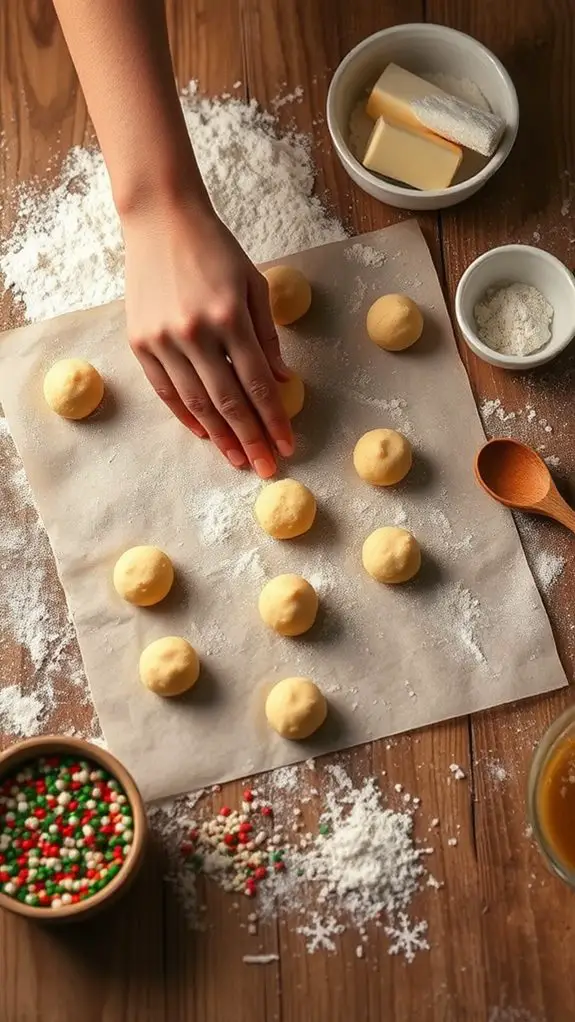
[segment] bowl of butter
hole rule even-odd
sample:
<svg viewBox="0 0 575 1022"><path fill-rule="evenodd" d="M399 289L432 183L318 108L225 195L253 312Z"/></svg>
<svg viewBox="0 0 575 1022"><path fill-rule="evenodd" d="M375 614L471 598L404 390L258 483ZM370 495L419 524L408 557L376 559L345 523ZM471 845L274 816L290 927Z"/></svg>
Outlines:
<svg viewBox="0 0 575 1022"><path fill-rule="evenodd" d="M396 26L376 33L358 44L339 65L330 84L327 103L327 120L334 148L347 173L364 191L388 205L413 210L429 210L450 207L475 194L499 169L511 151L518 131L519 109L515 88L505 68L489 50L468 35L440 25L417 23Z"/></svg>

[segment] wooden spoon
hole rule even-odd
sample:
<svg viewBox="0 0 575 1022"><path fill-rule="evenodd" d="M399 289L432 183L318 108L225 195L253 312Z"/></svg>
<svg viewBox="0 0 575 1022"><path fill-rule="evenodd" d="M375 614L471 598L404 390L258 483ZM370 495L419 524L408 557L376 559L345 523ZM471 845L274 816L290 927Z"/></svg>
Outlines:
<svg viewBox="0 0 575 1022"><path fill-rule="evenodd" d="M500 438L489 441L478 452L475 463L475 475L479 483L491 497L505 506L549 517L559 522L575 533L575 512L560 495L545 462L533 449L517 440Z"/></svg>

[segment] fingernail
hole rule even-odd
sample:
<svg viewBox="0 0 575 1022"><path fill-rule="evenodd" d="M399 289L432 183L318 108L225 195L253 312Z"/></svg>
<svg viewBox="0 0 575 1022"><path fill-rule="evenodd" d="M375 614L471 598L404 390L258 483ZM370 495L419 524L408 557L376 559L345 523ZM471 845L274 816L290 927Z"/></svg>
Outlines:
<svg viewBox="0 0 575 1022"><path fill-rule="evenodd" d="M207 436L207 432L204 430L192 427L191 426L191 430L197 438L201 439L205 439Z"/></svg>
<svg viewBox="0 0 575 1022"><path fill-rule="evenodd" d="M229 449L226 453L227 458L234 467L238 468L245 467L247 463L247 459L244 453L238 450L234 449Z"/></svg>
<svg viewBox="0 0 575 1022"><path fill-rule="evenodd" d="M276 466L270 461L259 458L254 461L253 466L258 476L263 479L271 478L276 473Z"/></svg>
<svg viewBox="0 0 575 1022"><path fill-rule="evenodd" d="M279 439L277 442L277 447L278 451L282 457L288 458L294 453L295 445L293 441L289 441L284 439Z"/></svg>

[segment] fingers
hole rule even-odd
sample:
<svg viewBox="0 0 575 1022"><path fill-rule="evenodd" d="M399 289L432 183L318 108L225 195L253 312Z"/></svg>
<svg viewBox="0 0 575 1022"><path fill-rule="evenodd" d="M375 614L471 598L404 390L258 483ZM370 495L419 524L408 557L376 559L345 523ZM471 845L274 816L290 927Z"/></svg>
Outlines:
<svg viewBox="0 0 575 1022"><path fill-rule="evenodd" d="M285 383L290 377L289 371L283 362L276 328L272 318L269 297L269 290L266 278L258 272L256 277L249 282L248 299L248 307L256 336L276 379Z"/></svg>
<svg viewBox="0 0 575 1022"><path fill-rule="evenodd" d="M219 415L228 425L240 442L252 466L260 477L266 479L274 475L277 467L274 455L260 423L236 375L235 368L226 360L224 348L211 343L207 345L199 344L194 350L194 363L207 393ZM271 387L274 382L268 367L267 372ZM195 411L199 420L205 424L205 420Z"/></svg>
<svg viewBox="0 0 575 1022"><path fill-rule="evenodd" d="M196 370L184 353L173 344L167 344L162 353L164 366L183 404L205 430L214 444L235 468L247 467L251 459L249 453L242 449L242 440L226 421L225 417L219 412L217 406ZM233 376L233 372L226 362L221 350L217 372L221 374L226 370ZM269 476L275 472L275 462L273 462Z"/></svg>
<svg viewBox="0 0 575 1022"><path fill-rule="evenodd" d="M206 430L184 404L170 378L159 361L148 352L140 351L137 356L147 378L158 395L180 422L194 433L198 438L205 439L208 434Z"/></svg>
<svg viewBox="0 0 575 1022"><path fill-rule="evenodd" d="M226 347L238 380L278 451L284 457L292 456L294 449L294 440L291 426L281 400L276 382L270 370L270 366L262 349L258 343L247 310L239 315L234 329L228 337Z"/></svg>

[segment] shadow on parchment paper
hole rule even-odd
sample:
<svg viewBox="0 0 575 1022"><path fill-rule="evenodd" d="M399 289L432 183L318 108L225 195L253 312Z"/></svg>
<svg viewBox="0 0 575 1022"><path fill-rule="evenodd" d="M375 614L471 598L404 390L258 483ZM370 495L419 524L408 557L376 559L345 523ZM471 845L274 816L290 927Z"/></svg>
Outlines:
<svg viewBox="0 0 575 1022"><path fill-rule="evenodd" d="M312 304L308 313L291 328L295 333L304 332L306 336L311 333L321 337L332 336L337 337L339 333L341 316L345 309L344 305L338 299L338 293L332 289L326 288L312 281L313 294L312 299Z"/></svg>
<svg viewBox="0 0 575 1022"><path fill-rule="evenodd" d="M339 537L339 529L336 518L327 508L326 503L319 497L317 504L317 511L313 526L307 533L294 539L289 540L289 544L297 544L297 548L313 551L337 545Z"/></svg>
<svg viewBox="0 0 575 1022"><path fill-rule="evenodd" d="M294 641L309 647L314 647L324 644L331 644L338 641L345 633L344 617L338 609L330 602L329 597L325 598L320 596L318 611L314 624L308 632L295 638Z"/></svg>
<svg viewBox="0 0 575 1022"><path fill-rule="evenodd" d="M298 747L306 751L306 758L311 758L333 750L334 744L346 741L348 733L348 722L347 718L334 703L330 701L328 692L328 712L326 720L320 729L308 740L298 742Z"/></svg>
<svg viewBox="0 0 575 1022"><path fill-rule="evenodd" d="M422 557L421 567L417 575L409 581L401 585L401 591L403 592L411 590L424 591L438 588L444 582L445 578L444 572L440 563L435 557L422 547L421 553Z"/></svg>
<svg viewBox="0 0 575 1022"><path fill-rule="evenodd" d="M171 702L178 706L178 712L190 712L195 716L205 707L210 707L223 701L225 687L211 665L206 660L200 659L200 674L197 682L191 689L179 696L172 697Z"/></svg>
<svg viewBox="0 0 575 1022"><path fill-rule="evenodd" d="M398 352L384 352L394 360L423 360L430 356L434 356L438 347L444 343L443 339L445 335L443 328L433 311L426 311L423 333L419 340L410 347Z"/></svg>
<svg viewBox="0 0 575 1022"><path fill-rule="evenodd" d="M159 603L149 607L139 608L141 610L159 618L165 617L169 619L174 612L187 609L192 605L193 588L190 581L178 568L177 559L174 563L174 581L171 589L167 596Z"/></svg>
<svg viewBox="0 0 575 1022"><path fill-rule="evenodd" d="M110 381L108 377L104 378L105 390L102 401L96 410L89 416L85 419L72 421L74 425L81 427L87 423L89 424L94 422L103 423L109 422L117 416L121 408L121 402L118 395L118 390Z"/></svg>
<svg viewBox="0 0 575 1022"><path fill-rule="evenodd" d="M305 464L328 447L336 434L338 424L339 406L333 395L325 390L310 385L304 380L306 388L305 403L303 411L292 424L296 438L296 449L294 455L287 464L292 465Z"/></svg>
<svg viewBox="0 0 575 1022"><path fill-rule="evenodd" d="M91 919L54 926L40 924L34 927L35 952L39 955L38 960L42 961L42 945L54 964L55 953L61 952L61 970L56 966L56 983L62 986L62 1000L67 1001L65 985L73 991L84 976L93 978L90 987L91 995L97 1000L98 990L102 991L101 1017L104 1017L104 998L109 995L108 979L116 978L122 983L122 989L129 989L133 983L142 982L149 986L151 982L175 980L175 967L163 950L161 935L163 926L165 857L159 843L151 836L141 869L129 891L115 903ZM94 977L98 977L100 983L94 983ZM80 1010L76 1018L83 1016Z"/></svg>
<svg viewBox="0 0 575 1022"><path fill-rule="evenodd" d="M392 492L399 497L407 495L411 492L418 492L427 489L437 473L437 468L433 461L428 454L422 452L417 446L413 453L413 462L412 467L405 478L393 487Z"/></svg>

